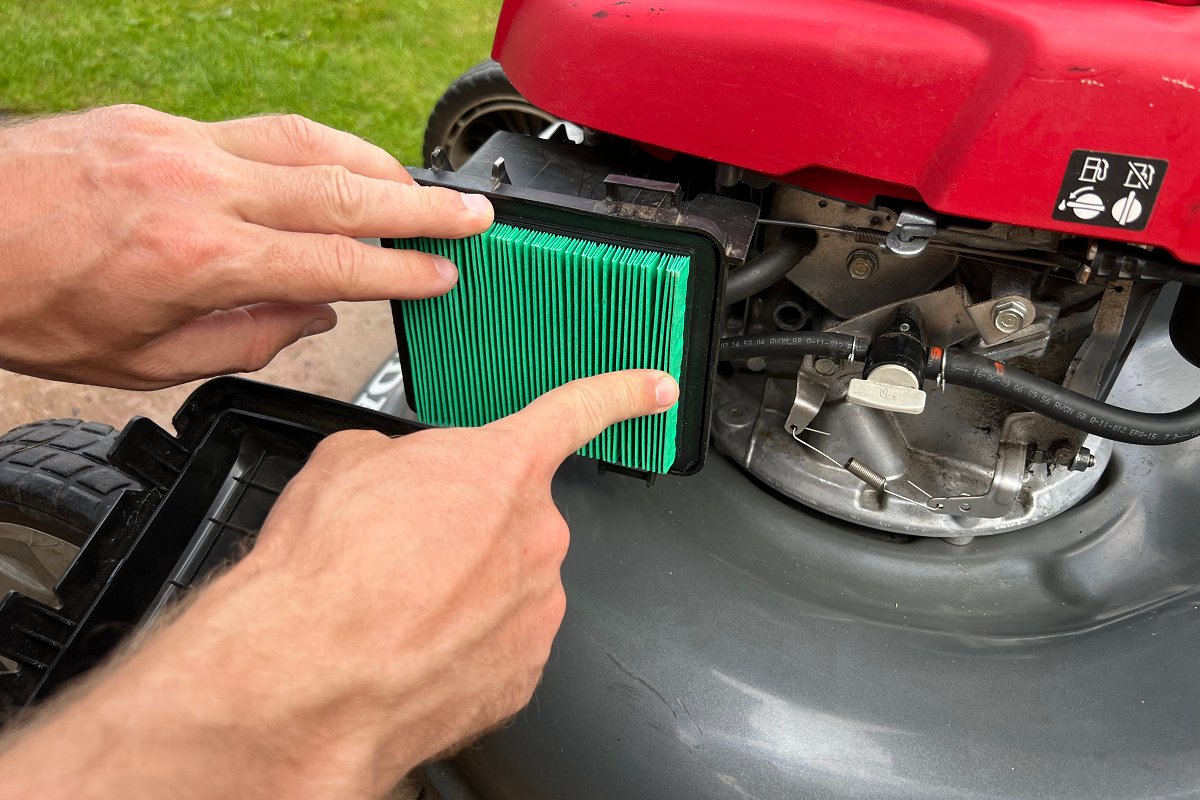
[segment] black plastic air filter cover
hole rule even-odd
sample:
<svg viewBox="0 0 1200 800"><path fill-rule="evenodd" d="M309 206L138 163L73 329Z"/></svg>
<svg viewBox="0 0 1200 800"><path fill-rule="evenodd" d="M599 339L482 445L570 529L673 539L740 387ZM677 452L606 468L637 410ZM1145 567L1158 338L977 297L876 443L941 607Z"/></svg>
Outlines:
<svg viewBox="0 0 1200 800"><path fill-rule="evenodd" d="M706 455L717 354L721 303L727 269L745 261L758 217L757 205L705 193L685 202L679 184L623 174L595 148L502 132L496 134L457 172L446 169L409 169L417 183L486 195L493 202L498 222L623 246L683 254L691 258L675 460L669 471L673 474L693 474L703 466ZM407 398L414 397L406 336L398 304L392 306ZM394 240L384 240L384 246L394 246Z"/></svg>
<svg viewBox="0 0 1200 800"><path fill-rule="evenodd" d="M143 417L127 423L109 457L113 464L138 480L143 489L126 492L88 539L55 590L61 604L54 608L18 593L0 594L0 656L17 664L17 670L0 668L0 726L12 714L53 694L65 683L95 666L162 608L248 549L281 491L325 436L346 429L376 430L395 438L421 429L420 424L330 399L237 378L219 378L200 385L174 416L175 437ZM311 598L297 598L297 602L316 602Z"/></svg>

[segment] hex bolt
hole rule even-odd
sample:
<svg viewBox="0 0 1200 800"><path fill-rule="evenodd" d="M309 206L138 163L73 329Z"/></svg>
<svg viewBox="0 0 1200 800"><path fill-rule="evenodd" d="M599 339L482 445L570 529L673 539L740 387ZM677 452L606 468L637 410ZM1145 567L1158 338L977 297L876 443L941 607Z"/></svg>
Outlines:
<svg viewBox="0 0 1200 800"><path fill-rule="evenodd" d="M867 279L878 269L878 259L872 252L862 249L851 252L847 260L847 269L852 278L859 280Z"/></svg>
<svg viewBox="0 0 1200 800"><path fill-rule="evenodd" d="M1072 459L1068 467L1069 471L1074 471L1081 472L1095 466L1096 459L1093 453L1086 447L1080 447Z"/></svg>
<svg viewBox="0 0 1200 800"><path fill-rule="evenodd" d="M1017 300L1010 300L998 304L993 308L992 319L994 326L1002 333L1011 334L1025 327L1029 312L1029 308L1024 302Z"/></svg>
<svg viewBox="0 0 1200 800"><path fill-rule="evenodd" d="M831 376L837 372L838 368L837 362L829 358L820 358L815 361L813 367L816 372L823 376Z"/></svg>

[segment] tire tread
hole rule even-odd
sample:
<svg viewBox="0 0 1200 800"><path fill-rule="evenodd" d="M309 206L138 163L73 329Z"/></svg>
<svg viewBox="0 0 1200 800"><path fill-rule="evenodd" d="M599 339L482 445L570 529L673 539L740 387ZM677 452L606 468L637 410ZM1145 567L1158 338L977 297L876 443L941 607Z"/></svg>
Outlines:
<svg viewBox="0 0 1200 800"><path fill-rule="evenodd" d="M73 419L54 419L25 424L0 436L0 504L10 507L22 507L52 518L84 535L102 520L124 491L139 488L139 484L107 461L118 432L109 425Z"/></svg>

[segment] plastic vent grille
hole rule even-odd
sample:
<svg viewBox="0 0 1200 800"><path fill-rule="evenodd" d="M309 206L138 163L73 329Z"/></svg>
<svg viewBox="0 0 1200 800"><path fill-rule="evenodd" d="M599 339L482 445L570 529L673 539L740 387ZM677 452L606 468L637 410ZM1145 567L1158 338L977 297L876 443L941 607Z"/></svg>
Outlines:
<svg viewBox="0 0 1200 800"><path fill-rule="evenodd" d="M625 368L651 368L666 371L679 380L683 357L685 317L690 257L609 244L497 223L483 234L463 240L415 239L397 241L396 246L445 256L459 266L460 279L454 290L442 297L400 303L409 356L414 409L423 422L445 426L479 426L516 411L546 391L577 378ZM666 474L675 460L678 406L665 413L614 425L579 451L582 455L637 470Z"/></svg>

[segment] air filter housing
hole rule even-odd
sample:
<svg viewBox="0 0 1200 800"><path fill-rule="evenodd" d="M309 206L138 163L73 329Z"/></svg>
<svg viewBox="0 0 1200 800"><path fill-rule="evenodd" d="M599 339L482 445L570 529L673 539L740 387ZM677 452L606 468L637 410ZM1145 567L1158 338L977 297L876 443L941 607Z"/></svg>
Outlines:
<svg viewBox="0 0 1200 800"><path fill-rule="evenodd" d="M731 259L725 227L736 228L748 243L757 208L716 196L681 204L677 186L606 174L602 180L586 149L500 133L459 174L446 170L412 171L418 182L486 194L496 207L496 224L484 234L463 240L415 239L385 241L386 245L444 255L460 267L458 286L443 297L392 304L408 399L421 422L449 426L482 425L516 411L546 391L576 378L627 368L651 368L667 371L680 382L680 402L665 414L615 424L579 452L621 470L642 474L694 473L704 462L715 355L716 321L724 266L746 250L734 244ZM482 158L489 166L486 177L471 170ZM710 215L723 211L723 227Z"/></svg>

